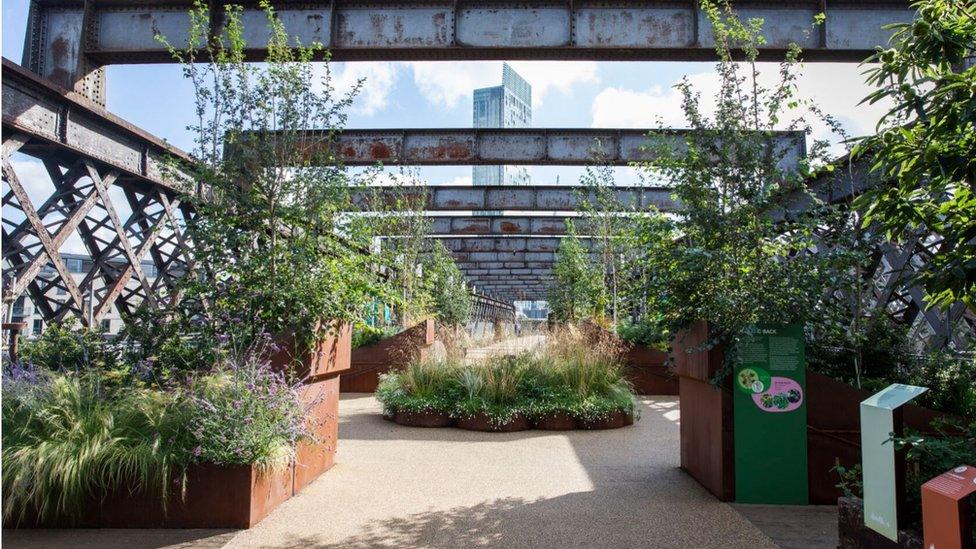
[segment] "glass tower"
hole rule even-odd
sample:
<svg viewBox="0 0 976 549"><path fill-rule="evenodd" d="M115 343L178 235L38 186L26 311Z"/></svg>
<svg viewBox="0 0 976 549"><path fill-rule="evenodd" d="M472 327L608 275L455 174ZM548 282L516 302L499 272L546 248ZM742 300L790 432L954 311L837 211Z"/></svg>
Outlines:
<svg viewBox="0 0 976 549"><path fill-rule="evenodd" d="M476 89L473 96L473 128L522 128L531 126L531 86L507 64L503 64L502 85L493 87ZM525 167L506 166L474 166L473 171L473 185L525 185L530 183L528 171Z"/></svg>

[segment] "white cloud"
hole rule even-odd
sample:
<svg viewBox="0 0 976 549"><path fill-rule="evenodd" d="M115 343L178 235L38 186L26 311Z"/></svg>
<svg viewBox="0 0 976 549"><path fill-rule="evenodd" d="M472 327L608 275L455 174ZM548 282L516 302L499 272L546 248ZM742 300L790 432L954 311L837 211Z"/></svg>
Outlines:
<svg viewBox="0 0 976 549"><path fill-rule="evenodd" d="M848 132L854 135L862 135L872 131L877 121L887 108L885 104L857 105L871 89L863 83L862 68L851 64L818 64L806 64L797 83L800 98L810 100L820 107L823 112L836 118ZM595 98L591 107L593 127L687 127L688 123L681 108L681 93L673 87L655 86L645 90L637 90L615 87L605 88ZM692 88L701 93L701 109L707 114L715 113L715 96L720 86L719 77L714 71L687 75ZM769 88L776 82L778 66L771 64L760 65L760 84ZM819 122L813 124L815 138L824 138L830 135L826 125Z"/></svg>
<svg viewBox="0 0 976 549"><path fill-rule="evenodd" d="M502 62L435 62L423 61L408 63L412 69L416 86L429 103L453 108L463 99L472 97L473 89L501 84ZM600 83L597 62L535 61L513 61L508 64L532 85L533 106L540 106L548 94L553 91L565 94L572 92L575 86Z"/></svg>
<svg viewBox="0 0 976 549"><path fill-rule="evenodd" d="M394 87L398 69L397 65L387 62L360 62L356 63L336 63L332 65L333 75L334 80L333 85L340 94L344 94L353 88L360 79L365 79L364 84L355 98L352 107L352 111L365 116L373 116L387 106Z"/></svg>

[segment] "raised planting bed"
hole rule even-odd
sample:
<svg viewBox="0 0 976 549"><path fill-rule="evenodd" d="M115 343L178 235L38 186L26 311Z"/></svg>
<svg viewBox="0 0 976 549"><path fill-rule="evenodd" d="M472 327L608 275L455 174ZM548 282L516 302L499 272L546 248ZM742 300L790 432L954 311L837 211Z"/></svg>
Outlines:
<svg viewBox="0 0 976 549"><path fill-rule="evenodd" d="M459 428L467 430L495 432L511 432L527 430L531 428L531 422L524 414L518 413L511 417L508 422L501 424L497 424L492 422L487 414L483 412L478 412L470 416L457 418L454 424Z"/></svg>
<svg viewBox="0 0 976 549"><path fill-rule="evenodd" d="M733 449L733 413L730 375L719 387L710 382L722 364L725 355L720 347L705 349L703 345L708 338L709 329L706 323L698 323L676 337L674 343L674 360L679 377L680 405L681 467L715 496L724 501L735 500ZM832 470L836 463L848 468L861 462L860 441L859 404L872 393L808 370L806 387L809 503L832 505L843 495L837 486L839 478ZM930 423L934 418L946 415L921 407L910 404L903 407L905 428L923 432L931 432Z"/></svg>
<svg viewBox="0 0 976 549"><path fill-rule="evenodd" d="M580 429L589 430L596 430L615 429L624 427L628 425L628 421L627 416L630 415L630 424L633 424L633 416L622 410L618 410L606 416L590 419L579 419L578 424Z"/></svg>
<svg viewBox="0 0 976 549"><path fill-rule="evenodd" d="M898 536L898 541L894 542L864 525L864 512L862 499L848 497L841 497L837 499L838 515L838 525L839 545L840 549L922 549L924 545L922 537L918 532L900 530Z"/></svg>
<svg viewBox="0 0 976 549"><path fill-rule="evenodd" d="M394 414L392 419L395 423L406 426L428 428L449 427L455 422L448 413L434 410L425 410L423 411L399 411Z"/></svg>
<svg viewBox="0 0 976 549"><path fill-rule="evenodd" d="M541 430L573 430L578 428L577 419L570 413L563 411L559 411L540 417L533 419L533 428Z"/></svg>
<svg viewBox="0 0 976 549"><path fill-rule="evenodd" d="M635 393L639 395L679 395L679 385L678 376L668 366L668 355L665 351L639 344L624 341L616 334L596 324L588 323L584 325L590 338L608 338L616 342L624 351L621 358L626 368L626 377L633 387Z"/></svg>
<svg viewBox="0 0 976 549"><path fill-rule="evenodd" d="M321 345L310 359L315 361L303 365L307 372L319 372L307 378L301 390L315 442L299 445L294 460L281 470L268 470L252 465L217 465L205 463L190 466L186 471L186 493L181 495L179 478L174 478L165 505L160 494L133 487L122 487L105 494L90 495L79 517L56 517L41 522L29 514L17 527L166 528L249 528L257 524L279 505L300 491L334 464L338 432L339 372L348 369L349 349L351 331L339 330L337 334Z"/></svg>
<svg viewBox="0 0 976 549"><path fill-rule="evenodd" d="M412 360L424 360L436 339L435 321L428 319L408 329L370 345L351 350L351 369L341 375L340 390L345 393L352 392L373 392L377 389L380 374L403 367Z"/></svg>

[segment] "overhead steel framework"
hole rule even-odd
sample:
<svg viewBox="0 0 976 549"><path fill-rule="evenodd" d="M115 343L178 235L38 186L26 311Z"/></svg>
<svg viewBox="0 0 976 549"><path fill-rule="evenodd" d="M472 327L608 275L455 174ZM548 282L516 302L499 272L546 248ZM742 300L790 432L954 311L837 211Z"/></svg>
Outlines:
<svg viewBox="0 0 976 549"><path fill-rule="evenodd" d="M3 225L4 300L27 293L47 320L74 314L84 322L101 319L113 306L125 312L142 303L161 308L180 299L174 281L193 269L192 248L180 228L194 213L180 197L185 177L162 169L166 156L189 161L181 152L99 108L106 100L105 64L172 62L157 34L178 45L187 39L189 0L32 0L22 64L37 76L3 60L3 202L5 210ZM714 60L711 31L695 0L524 0L335 1L307 0L275 3L287 31L305 43L322 42L335 60L582 59L601 60ZM552 266L564 227L559 217L541 217L537 212L579 210L594 199L581 186L429 187L427 209L436 214L435 229L475 288L503 299L543 299L552 283ZM352 167L381 164L465 166L483 164L562 165L620 165L655 160L655 151L683 146L682 132L602 129L393 129L385 130L347 130L325 146ZM743 18L762 17L766 38L759 59L778 60L791 41L801 45L806 61L859 62L889 39L888 23L911 21L914 15L907 0L748 0L733 3ZM940 246L939 235L924 233L904 244L886 244L875 252L869 275L875 283L869 301L941 345L976 329L976 316L961 303L942 311L927 309L922 290L905 282L929 262ZM809 183L820 200L842 202L876 184L864 160ZM663 212L681 210L665 188L614 189L622 208L655 206ZM69 272L59 252L74 235L93 257L93 266L79 277ZM254 1L246 0L243 15L249 44L264 42L264 15ZM778 133L772 143L787 148L784 169L804 157L802 135ZM42 202L27 189L36 189L37 170L24 169L22 154L37 160L52 191ZM476 300L476 313L493 317L513 314L509 304L483 297ZM774 219L810 208L807 197L772 215ZM211 19L213 35L223 32L218 8ZM596 255L595 239L583 235L582 242ZM247 51L252 60L263 59L265 52L258 48ZM823 24L813 27L813 19L822 12ZM381 189L368 198L387 199Z"/></svg>
<svg viewBox="0 0 976 549"><path fill-rule="evenodd" d="M2 239L4 274L3 286L4 302L11 302L26 291L46 320L60 320L70 313L84 323L97 322L114 307L126 314L143 302L156 309L179 300L174 281L191 270L194 263L180 227L194 213L181 202L181 193L194 190L180 186L181 176L178 169L164 178L164 157L189 161L185 154L106 112L82 96L54 88L50 83L4 59L2 84L3 196L4 213ZM62 258L61 249L72 236L78 237L92 259L92 266L77 282ZM17 153L35 158L43 167L51 193L37 204L27 189L38 189L44 181L28 180L22 164L19 170L13 157ZM142 268L147 260L152 264L152 276ZM117 204L118 189L126 202ZM131 211L124 221L119 212Z"/></svg>
<svg viewBox="0 0 976 549"><path fill-rule="evenodd" d="M425 196L425 210L447 212L498 210L535 212L540 211L579 211L584 205L597 206L599 202L592 188L580 185L465 186L453 185L410 187L393 189L380 187L359 194L355 200L362 205L373 200L383 203L392 203L406 196ZM663 187L621 187L610 189L614 201L624 208L645 209L652 206L664 212L677 211L681 206L671 197L671 190Z"/></svg>
<svg viewBox="0 0 976 549"><path fill-rule="evenodd" d="M373 166L378 163L413 166L530 165L538 166L557 165L575 166L595 164L611 166L626 166L636 162L652 162L660 158L662 150L679 151L685 147L688 130L673 129L507 128L459 128L455 129L346 129L332 141L326 137L317 140L313 131L306 140L311 156L323 150L337 155L346 166ZM804 132L783 131L770 133L769 141L782 169L792 168L806 156ZM323 149L312 152L317 142ZM319 155L326 161L330 155Z"/></svg>
<svg viewBox="0 0 976 549"><path fill-rule="evenodd" d="M416 2L380 0L366 3L351 0L276 2L277 13L289 33L305 44L320 43L329 49L334 61L570 59L587 60L702 61L715 59L711 26L695 0L639 0L615 3L592 0L435 0ZM171 55L156 36L161 35L176 46L187 43L191 0L172 0L156 3L128 0L32 0L23 65L67 88L79 91L104 105L105 89L104 65L122 63L172 63ZM743 18L763 18L766 41L760 59L779 60L792 42L802 46L807 61L860 62L891 35L883 25L911 20L913 13L907 0L803 0L799 1L753 0L734 3ZM242 17L248 44L265 44L265 16L255 2L246 1ZM211 2L213 35L223 33L220 2ZM259 47L248 51L251 60L264 60L265 52ZM818 14L824 14L821 25L813 25Z"/></svg>

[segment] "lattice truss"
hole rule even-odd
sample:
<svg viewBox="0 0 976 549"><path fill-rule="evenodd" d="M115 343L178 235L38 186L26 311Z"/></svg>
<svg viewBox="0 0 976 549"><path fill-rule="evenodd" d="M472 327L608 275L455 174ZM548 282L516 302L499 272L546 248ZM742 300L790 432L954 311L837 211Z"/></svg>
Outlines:
<svg viewBox="0 0 976 549"><path fill-rule="evenodd" d="M862 274L865 290L861 305L864 310L882 310L898 323L909 327L911 339L922 346L935 349L949 347L965 349L968 341L976 341L976 312L959 301L946 309L928 308L923 288L910 283L914 276L924 270L941 246L942 238L937 234L922 229L915 234L915 238L897 243L885 240L873 247L867 267ZM817 245L811 252L816 253L817 248L824 250L830 237L825 230L814 234ZM834 296L854 304L855 297L840 289L833 289Z"/></svg>
<svg viewBox="0 0 976 549"><path fill-rule="evenodd" d="M23 133L4 137L2 162L3 210L2 254L4 300L9 303L26 293L45 321L58 321L75 316L82 324L97 323L114 309L124 318L143 304L156 310L173 305L181 299L175 281L193 268L183 229L193 211L171 192L142 180L128 177L120 170L103 167L62 147L31 143ZM72 249L92 258L81 263L85 268L70 270L62 254Z"/></svg>

